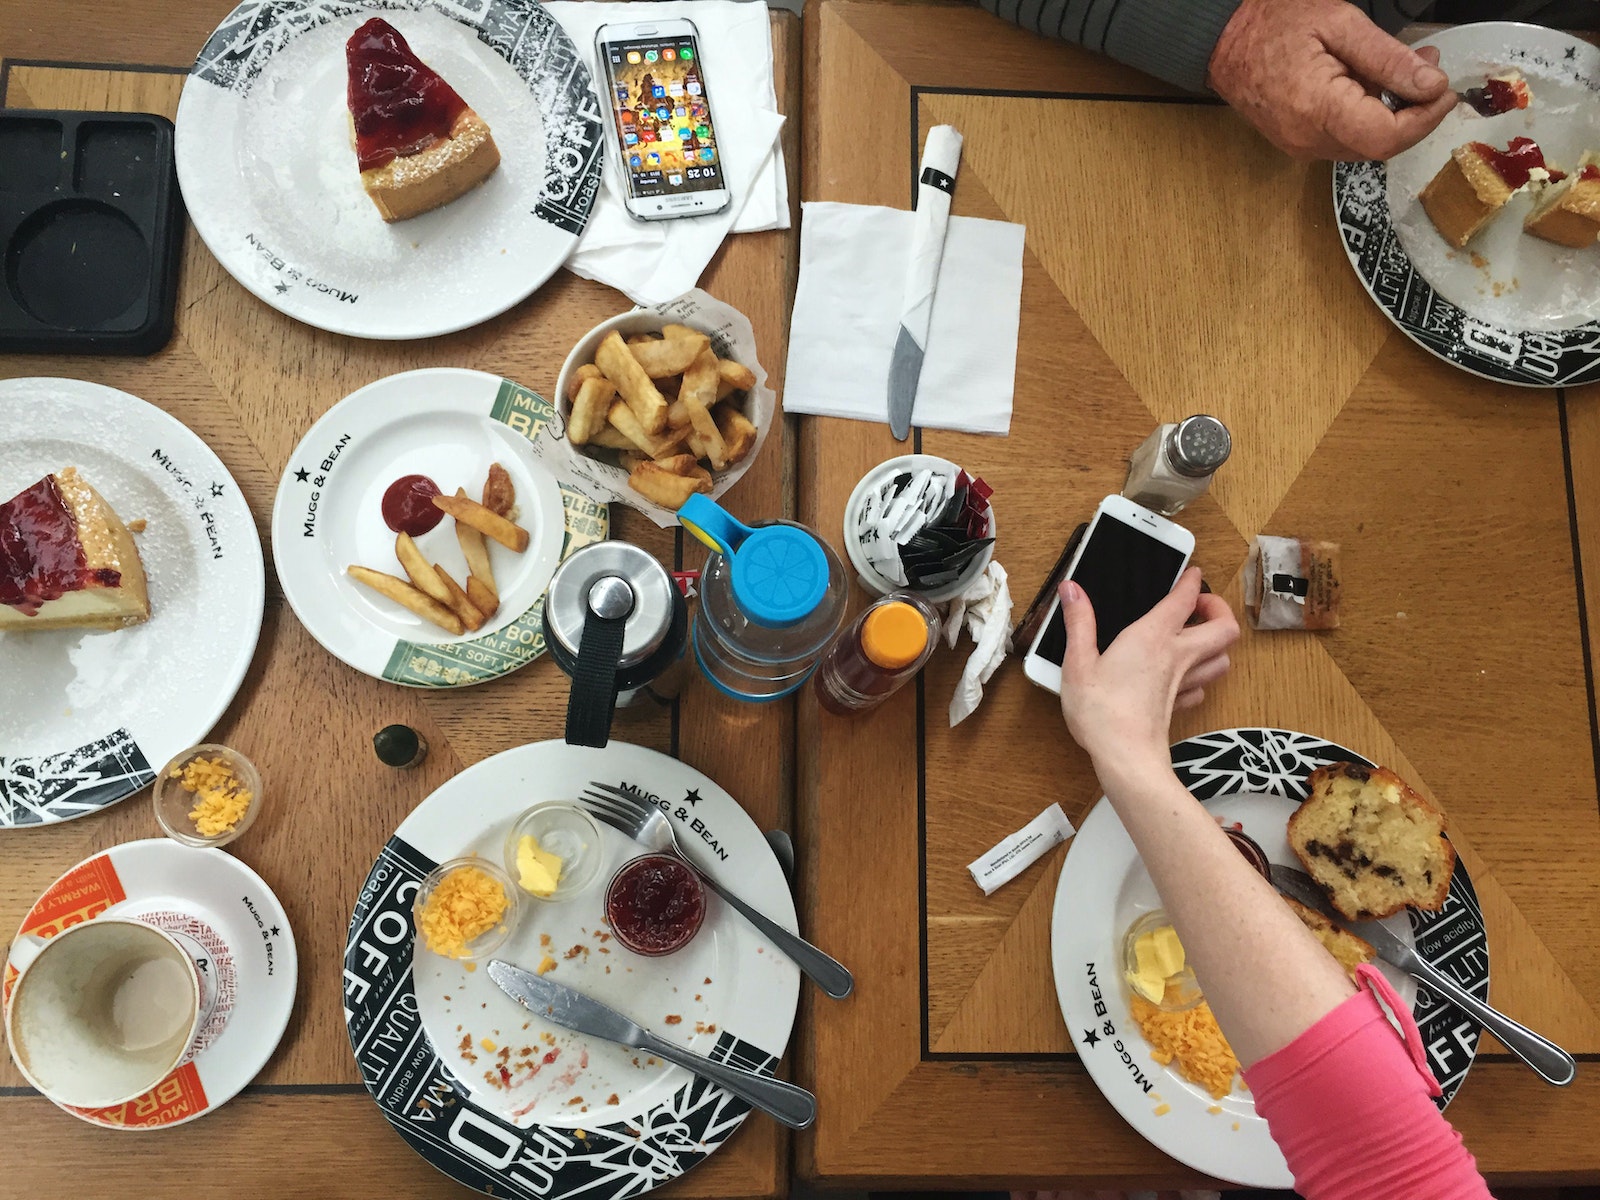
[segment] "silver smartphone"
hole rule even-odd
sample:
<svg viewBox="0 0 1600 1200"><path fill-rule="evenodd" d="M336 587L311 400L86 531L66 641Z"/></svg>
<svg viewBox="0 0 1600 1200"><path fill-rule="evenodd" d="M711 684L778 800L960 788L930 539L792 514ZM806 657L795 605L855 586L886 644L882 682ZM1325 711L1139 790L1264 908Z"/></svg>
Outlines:
<svg viewBox="0 0 1600 1200"><path fill-rule="evenodd" d="M676 18L607 24L597 31L596 42L600 73L612 113L611 138L628 212L639 220L656 220L712 214L725 208L730 202L697 29L690 19Z"/></svg>

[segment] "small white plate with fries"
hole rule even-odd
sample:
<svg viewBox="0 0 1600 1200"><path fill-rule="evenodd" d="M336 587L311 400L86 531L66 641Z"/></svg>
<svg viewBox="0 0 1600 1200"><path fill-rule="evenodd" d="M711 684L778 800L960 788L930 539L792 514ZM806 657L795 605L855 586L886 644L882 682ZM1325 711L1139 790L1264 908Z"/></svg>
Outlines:
<svg viewBox="0 0 1600 1200"><path fill-rule="evenodd" d="M677 509L695 492L721 497L758 456L777 404L755 355L753 330L746 317L703 292L694 290L664 305L633 310L601 323L579 340L561 369L556 388L567 455L574 475L599 492L640 509L664 527L675 522Z"/></svg>
<svg viewBox="0 0 1600 1200"><path fill-rule="evenodd" d="M412 686L461 687L505 675L543 652L542 602L550 578L565 552L606 535L605 507L562 487L550 469L533 454L530 440L554 414L547 400L508 380L481 372L442 368L401 373L369 384L339 402L307 432L293 454L278 488L272 524L275 559L285 596L309 632L336 657L367 674ZM409 490L408 518L385 498ZM421 476L424 486L397 486Z"/></svg>

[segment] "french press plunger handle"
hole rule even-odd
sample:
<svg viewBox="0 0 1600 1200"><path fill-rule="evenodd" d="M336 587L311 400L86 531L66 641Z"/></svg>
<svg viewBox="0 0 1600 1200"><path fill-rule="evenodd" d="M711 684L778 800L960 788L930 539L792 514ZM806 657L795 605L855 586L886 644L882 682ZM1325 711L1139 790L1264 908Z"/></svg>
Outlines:
<svg viewBox="0 0 1600 1200"><path fill-rule="evenodd" d="M622 651L627 618L635 606L634 592L625 579L615 575L603 577L591 585L586 600L585 619L574 670L566 721L565 742L575 745L603 748L608 742L617 699L617 674Z"/></svg>

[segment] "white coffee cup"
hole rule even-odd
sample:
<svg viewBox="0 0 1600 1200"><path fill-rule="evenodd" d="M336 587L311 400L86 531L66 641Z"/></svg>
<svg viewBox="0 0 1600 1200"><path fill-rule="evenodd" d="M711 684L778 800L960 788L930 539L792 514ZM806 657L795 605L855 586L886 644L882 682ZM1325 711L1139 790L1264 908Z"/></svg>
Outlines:
<svg viewBox="0 0 1600 1200"><path fill-rule="evenodd" d="M67 928L47 940L23 933L12 946L11 960L21 968L6 1016L6 1032L13 1059L26 1079L49 1099L71 1107L100 1108L122 1104L150 1090L180 1064L192 1044L200 1022L201 981L196 964L179 942L166 932L137 920L102 917Z"/></svg>

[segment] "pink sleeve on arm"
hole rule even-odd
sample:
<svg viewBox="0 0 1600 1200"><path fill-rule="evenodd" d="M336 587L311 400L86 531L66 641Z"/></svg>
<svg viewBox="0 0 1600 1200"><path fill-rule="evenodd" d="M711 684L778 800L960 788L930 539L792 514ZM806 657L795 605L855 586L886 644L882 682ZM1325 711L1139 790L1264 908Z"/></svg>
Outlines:
<svg viewBox="0 0 1600 1200"><path fill-rule="evenodd" d="M1257 1105L1294 1175L1296 1191L1307 1200L1369 1200L1373 1197L1405 1197L1409 1200L1490 1200L1490 1194L1461 1138L1432 1102L1440 1090L1424 1059L1420 1035L1409 1011L1378 970L1363 964L1357 971L1358 992L1285 1047L1243 1072ZM1403 1037L1390 1022L1378 997L1399 1017Z"/></svg>

